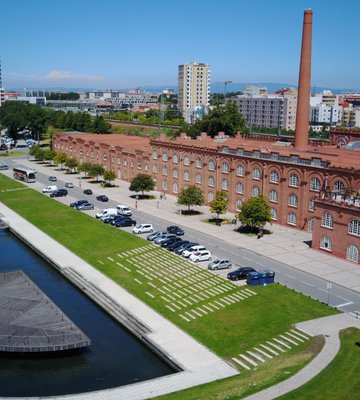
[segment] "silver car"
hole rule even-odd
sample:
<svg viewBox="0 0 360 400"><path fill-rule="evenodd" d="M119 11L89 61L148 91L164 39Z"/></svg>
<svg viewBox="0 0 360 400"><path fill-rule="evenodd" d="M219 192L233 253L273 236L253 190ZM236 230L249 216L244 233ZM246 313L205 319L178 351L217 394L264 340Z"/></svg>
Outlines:
<svg viewBox="0 0 360 400"><path fill-rule="evenodd" d="M227 259L217 259L208 264L208 269L210 270L214 270L230 268L232 265L231 261Z"/></svg>

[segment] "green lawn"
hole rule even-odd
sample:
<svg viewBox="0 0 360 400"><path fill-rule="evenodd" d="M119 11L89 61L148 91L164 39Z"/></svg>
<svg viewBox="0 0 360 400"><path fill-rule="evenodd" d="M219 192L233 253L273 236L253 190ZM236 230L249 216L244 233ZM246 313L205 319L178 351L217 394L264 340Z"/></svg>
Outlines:
<svg viewBox="0 0 360 400"><path fill-rule="evenodd" d="M21 184L0 174L0 200L22 216L115 281L218 354L230 361L239 354L291 329L294 323L337 313L334 309L276 284L258 287L240 287L169 252L154 245L143 239L102 223L86 215L31 189L27 189ZM241 378L249 376L249 382L257 375L259 387L283 379L306 363L314 353L309 351L311 340L303 345L261 365L255 370L241 372ZM246 390L259 390L252 386ZM236 382L237 377L229 380Z"/></svg>

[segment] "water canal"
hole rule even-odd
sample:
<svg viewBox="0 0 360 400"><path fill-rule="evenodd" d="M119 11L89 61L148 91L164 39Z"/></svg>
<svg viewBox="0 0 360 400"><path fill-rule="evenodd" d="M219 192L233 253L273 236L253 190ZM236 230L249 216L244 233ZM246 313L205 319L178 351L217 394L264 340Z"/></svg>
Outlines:
<svg viewBox="0 0 360 400"><path fill-rule="evenodd" d="M0 230L0 272L22 269L46 294L92 341L91 345L88 349L76 351L42 355L17 355L5 353L0 353L0 396L39 396L60 395L98 390L134 383L174 373L173 369L151 351L140 341L110 317L28 247L9 232Z"/></svg>

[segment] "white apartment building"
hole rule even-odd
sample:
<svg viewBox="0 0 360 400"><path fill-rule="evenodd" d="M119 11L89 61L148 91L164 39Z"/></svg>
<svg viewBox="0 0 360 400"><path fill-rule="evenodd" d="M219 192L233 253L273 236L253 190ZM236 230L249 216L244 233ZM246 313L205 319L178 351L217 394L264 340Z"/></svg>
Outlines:
<svg viewBox="0 0 360 400"><path fill-rule="evenodd" d="M178 102L179 108L183 111L183 115L186 122L191 123L206 113L209 106L210 98L210 67L208 64L192 62L194 63L184 64L178 66Z"/></svg>
<svg viewBox="0 0 360 400"><path fill-rule="evenodd" d="M0 107L5 101L5 90L4 88L0 86Z"/></svg>
<svg viewBox="0 0 360 400"><path fill-rule="evenodd" d="M341 125L344 125L351 128L356 127L360 127L360 109L356 108L355 108L351 105L348 107L344 107L343 110L341 122Z"/></svg>
<svg viewBox="0 0 360 400"><path fill-rule="evenodd" d="M340 124L342 119L343 109L340 105L330 105L323 103L316 105L310 107L310 122L313 124L323 124L325 123L332 126L335 125Z"/></svg>
<svg viewBox="0 0 360 400"><path fill-rule="evenodd" d="M279 95L267 95L257 96L239 95L231 98L236 102L240 112L244 117L250 129L255 126L260 127L283 129L295 129L296 115L297 97L290 95L281 96Z"/></svg>
<svg viewBox="0 0 360 400"><path fill-rule="evenodd" d="M255 96L266 95L268 94L267 89L266 87L254 86L245 86L242 91L243 95L248 96Z"/></svg>
<svg viewBox="0 0 360 400"><path fill-rule="evenodd" d="M87 95L88 99L95 101L105 101L111 104L116 105L126 104L137 105L151 103L158 103L158 95L141 90L137 89L135 90L130 90L126 92L119 90L112 90L100 91L88 92Z"/></svg>

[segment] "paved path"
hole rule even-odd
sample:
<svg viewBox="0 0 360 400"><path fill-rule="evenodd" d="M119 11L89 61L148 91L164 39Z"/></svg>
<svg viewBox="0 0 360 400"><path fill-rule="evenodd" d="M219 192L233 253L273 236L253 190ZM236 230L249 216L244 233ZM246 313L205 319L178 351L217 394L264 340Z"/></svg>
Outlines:
<svg viewBox="0 0 360 400"><path fill-rule="evenodd" d="M360 321L346 314L340 314L309 321L303 322L296 325L297 328L302 330L311 336L324 335L325 339L325 345L319 354L308 364L300 371L287 380L283 381L276 385L245 398L244 400L268 400L275 399L304 385L312 379L328 366L330 362L334 359L340 347L340 339L339 334L341 330L350 327L356 327L360 330Z"/></svg>

